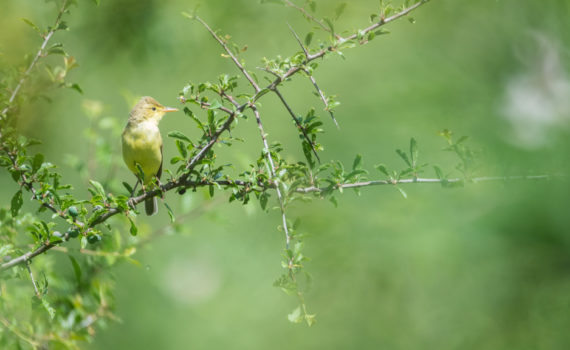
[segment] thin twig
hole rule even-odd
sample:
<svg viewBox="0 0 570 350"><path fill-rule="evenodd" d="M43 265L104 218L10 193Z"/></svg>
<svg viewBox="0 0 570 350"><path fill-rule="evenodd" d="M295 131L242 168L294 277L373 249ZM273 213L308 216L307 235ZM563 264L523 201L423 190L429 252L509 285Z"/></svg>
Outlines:
<svg viewBox="0 0 570 350"><path fill-rule="evenodd" d="M288 227L285 209L284 200L279 183L279 181L276 177L275 165L268 145L266 136L260 116L256 106L252 105L251 107L253 111L259 128L262 141L263 145L263 150L265 154L268 161L269 171L272 179L275 184L275 188L280 206L283 228L285 233L286 239L286 249L289 249L290 245L291 238Z"/></svg>
<svg viewBox="0 0 570 350"><path fill-rule="evenodd" d="M305 47L297 34L289 23L287 23L288 26L290 30L294 36L296 40L300 46L304 53L306 58L310 57L309 56L309 53Z"/></svg>
<svg viewBox="0 0 570 350"><path fill-rule="evenodd" d="M256 92L261 91L258 85L239 61L223 40L209 27L206 22L201 19L200 17L196 16L195 19L201 23L210 33L218 42L224 49L234 62L238 68L250 83Z"/></svg>
<svg viewBox="0 0 570 350"><path fill-rule="evenodd" d="M304 127L303 127L293 111L277 88L272 89L277 95L295 122L298 128L302 133L304 137L309 144L317 160L320 162L320 158L316 151L315 146L313 142L309 137L306 132Z"/></svg>
<svg viewBox="0 0 570 350"><path fill-rule="evenodd" d="M308 70L304 69L305 72L309 78L319 95L325 106L325 110L328 112L337 128L340 129L340 127L333 113L323 92L319 87L315 79L311 73Z"/></svg>
<svg viewBox="0 0 570 350"><path fill-rule="evenodd" d="M36 296L36 297L41 299L41 295L39 291L33 275L32 271L30 267L30 262L28 259L26 262L26 267L30 276L34 289Z"/></svg>

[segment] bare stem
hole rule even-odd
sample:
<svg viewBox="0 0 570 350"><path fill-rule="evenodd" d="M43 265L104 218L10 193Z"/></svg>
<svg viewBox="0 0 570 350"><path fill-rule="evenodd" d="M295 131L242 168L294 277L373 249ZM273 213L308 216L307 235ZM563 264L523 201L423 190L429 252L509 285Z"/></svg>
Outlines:
<svg viewBox="0 0 570 350"><path fill-rule="evenodd" d="M285 233L286 239L286 249L289 249L290 245L291 238L288 227L285 209L284 200L279 183L279 181L276 177L275 165L268 145L266 136L260 116L260 115L255 105L252 105L251 107L254 113L258 126L262 140L263 146L263 150L266 156L268 162L271 179L275 184L275 188L280 206L282 221L283 229Z"/></svg>

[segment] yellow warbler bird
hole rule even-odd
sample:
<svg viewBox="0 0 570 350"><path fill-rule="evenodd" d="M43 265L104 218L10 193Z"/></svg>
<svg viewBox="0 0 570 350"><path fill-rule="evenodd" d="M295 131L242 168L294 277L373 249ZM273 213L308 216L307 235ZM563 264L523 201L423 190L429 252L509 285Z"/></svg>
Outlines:
<svg viewBox="0 0 570 350"><path fill-rule="evenodd" d="M141 98L132 110L126 126L122 134L122 152L124 161L129 169L135 174L144 187L152 183L154 176L158 179L161 177L163 157L162 150L163 146L160 132L158 125L165 113L177 111L178 109L163 106L154 99L147 96ZM145 200L145 210L147 215L153 215L157 213L157 199L155 197ZM139 168L142 169L143 177L141 180Z"/></svg>

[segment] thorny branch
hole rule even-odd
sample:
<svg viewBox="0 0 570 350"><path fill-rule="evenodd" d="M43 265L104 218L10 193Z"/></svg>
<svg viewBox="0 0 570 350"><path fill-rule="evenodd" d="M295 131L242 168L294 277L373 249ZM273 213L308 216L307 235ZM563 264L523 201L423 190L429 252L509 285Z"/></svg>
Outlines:
<svg viewBox="0 0 570 350"><path fill-rule="evenodd" d="M248 101L237 107L235 111L225 108L219 108L228 114L228 118L196 155L187 162L185 174L162 185L157 189L129 199L131 204L136 205L147 199L177 188L198 187L200 183L189 181L190 173L206 156L208 152L217 142L222 133L229 130L237 115L250 107L255 113L256 109L255 103L263 96L271 91L275 91L280 84L299 72L305 69L303 65L322 57L328 53L335 51L338 45L345 42L356 38L357 34L344 38L338 37L336 43L307 56L302 66L293 66L284 74L275 78L273 82L261 89L233 54L222 39L213 31L207 25L203 20L197 18L223 47L246 78L254 88L256 92ZM48 241L36 249L28 252L1 265L0 272L30 260L54 247L59 243L52 243ZM415 9L430 0L423 0L406 9L388 18L383 18L378 22L362 31L365 34L379 27L408 14ZM106 221L110 218L122 212L121 208L112 208L88 224L76 221L76 225L80 226L87 230ZM376 182L351 184L339 184L336 189L348 187L359 187L373 185L394 184L394 182L385 182L381 180ZM303 189L297 189L297 192L323 192L323 188L310 187ZM45 40L35 60L39 59L46 45L48 40ZM438 179L423 179L427 182L442 182ZM278 189L275 185L270 184L264 187ZM63 11L59 13L57 23L59 23ZM400 180L396 184L413 182ZM46 39L52 36L54 32L49 32ZM425 182L420 179L414 182ZM223 184L223 180L217 183ZM447 182L452 182L448 178ZM208 185L213 183L208 181Z"/></svg>

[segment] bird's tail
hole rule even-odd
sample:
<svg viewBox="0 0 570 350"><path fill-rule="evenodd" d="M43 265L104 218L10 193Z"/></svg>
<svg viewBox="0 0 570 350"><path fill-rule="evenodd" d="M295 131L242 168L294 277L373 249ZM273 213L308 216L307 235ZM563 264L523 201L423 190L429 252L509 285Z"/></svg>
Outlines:
<svg viewBox="0 0 570 350"><path fill-rule="evenodd" d="M145 211L148 216L154 215L158 212L157 197L153 197L145 200Z"/></svg>

